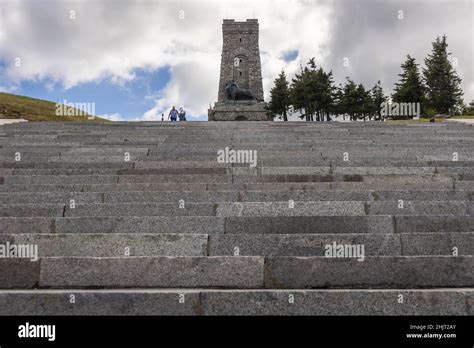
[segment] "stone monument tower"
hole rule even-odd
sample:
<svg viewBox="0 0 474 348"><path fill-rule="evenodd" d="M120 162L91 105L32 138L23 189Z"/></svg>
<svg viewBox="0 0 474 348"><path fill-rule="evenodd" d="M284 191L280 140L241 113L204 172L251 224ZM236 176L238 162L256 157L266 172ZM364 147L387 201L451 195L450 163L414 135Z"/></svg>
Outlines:
<svg viewBox="0 0 474 348"><path fill-rule="evenodd" d="M248 19L244 22L237 22L233 19L224 19L222 27L223 33L223 46L222 51L218 97L218 101L208 112L209 121L258 120L269 120L265 108L265 104L263 101L263 91L261 65L259 50L259 25L257 19Z"/></svg>

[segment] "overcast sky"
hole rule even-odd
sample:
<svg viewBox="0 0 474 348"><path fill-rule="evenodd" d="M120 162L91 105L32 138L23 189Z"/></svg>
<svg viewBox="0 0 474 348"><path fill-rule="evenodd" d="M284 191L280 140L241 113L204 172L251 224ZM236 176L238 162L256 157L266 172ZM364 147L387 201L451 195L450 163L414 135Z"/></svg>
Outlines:
<svg viewBox="0 0 474 348"><path fill-rule="evenodd" d="M438 36L445 34L460 76L466 101L474 100L474 0L312 0L248 1L84 0L80 1L58 0L0 0L0 90L55 101L96 102L96 112L112 119L155 120L172 105L184 105L192 119L207 119L207 107L216 101L222 43L221 23L224 18L244 19L258 18L260 25L260 45L265 96L266 100L274 79L283 68L290 77L312 56L318 64L333 72L337 83L343 82L346 75L370 88L379 78L387 93L391 91L406 55L410 54L421 64L431 49L431 42Z"/></svg>

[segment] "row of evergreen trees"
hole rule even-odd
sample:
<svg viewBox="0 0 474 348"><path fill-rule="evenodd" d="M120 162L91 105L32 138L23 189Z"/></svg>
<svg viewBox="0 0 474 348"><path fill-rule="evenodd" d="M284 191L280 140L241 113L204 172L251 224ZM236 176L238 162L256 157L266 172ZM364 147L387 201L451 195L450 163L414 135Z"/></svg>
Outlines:
<svg viewBox="0 0 474 348"><path fill-rule="evenodd" d="M344 85L335 86L332 71L326 73L321 67L317 67L313 57L307 64L292 80L290 85L283 70L274 82L274 86L270 92L270 101L268 105L268 112L273 117L282 117L284 121L288 121L288 116L297 110L305 121L319 121L330 120L331 116L341 115L344 119L348 116L351 120L368 119L382 120L384 116L381 112L381 104L388 101L388 97L384 94L380 81L368 91L362 84L357 84L347 77ZM427 56L424 61L425 65L421 74L414 58L408 55L406 61L401 65L402 71L396 84L391 98L393 102L402 103L420 103L422 116L431 116L438 113L447 114L459 113L463 111L461 81L448 57L446 36L436 38L433 44L432 53Z"/></svg>

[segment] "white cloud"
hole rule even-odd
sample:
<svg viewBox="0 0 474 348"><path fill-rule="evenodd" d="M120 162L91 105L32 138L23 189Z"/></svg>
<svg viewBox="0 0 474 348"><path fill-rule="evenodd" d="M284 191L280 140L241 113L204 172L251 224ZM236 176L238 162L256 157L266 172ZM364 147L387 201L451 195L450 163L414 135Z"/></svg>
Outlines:
<svg viewBox="0 0 474 348"><path fill-rule="evenodd" d="M294 62L288 66L281 58L283 53L289 49L298 49L301 55L308 57L319 54L318 47L327 41L328 19L328 5L309 5L304 2L280 2L274 7L267 1L203 2L186 1L179 3L142 1L138 2L94 1L73 1L63 2L55 0L44 3L22 0L11 0L4 3L5 21L0 33L5 49L1 54L3 59L10 63L18 56L22 61L21 68L9 63L4 76L10 81L17 83L23 79L38 80L46 79L49 85L60 84L67 88L83 83L107 79L119 85L134 78L133 68L158 69L164 67L170 67L171 78L154 107L142 116L146 120L156 119L173 104L185 105L189 115L206 115L209 103L216 102L222 40L221 23L226 16L242 20L256 16L261 24L260 44L262 52L262 65L264 88L267 93L276 74L284 67L294 71L298 65ZM70 10L75 11L75 19L70 19ZM308 12L308 6L317 6L314 10Z"/></svg>
<svg viewBox="0 0 474 348"><path fill-rule="evenodd" d="M303 60L307 61L310 57L315 56L321 61L325 57L320 48L327 42L328 38L330 6L320 5L315 1L311 4L303 2L278 2L278 6L269 6L269 1L244 1L243 3L235 1L230 3L214 4L193 11L193 15L206 16L199 28L203 29L198 34L192 33L188 36L184 36L181 45L185 46L195 42L207 42L203 45L179 59L179 63L172 65L170 81L163 91L162 96L156 102L155 106L144 115L144 120L157 120L163 112L167 115L168 110L171 105L184 105L189 115L201 115L195 119L206 119L207 108L217 100L218 85L222 39L221 25L222 21L226 16L241 20L252 18L253 14L259 19L260 27L260 44L264 93L267 96L275 78L282 69L286 70L288 75L292 76L299 68L299 59L289 63L283 60L283 54L290 49L297 49ZM293 21L299 21L299 26L292 25ZM309 6L314 6L313 11L308 11Z"/></svg>
<svg viewBox="0 0 474 348"><path fill-rule="evenodd" d="M113 114L108 114L96 115L99 117L112 121L126 121L119 113L115 113Z"/></svg>
<svg viewBox="0 0 474 348"><path fill-rule="evenodd" d="M287 1L185 1L177 3L169 1L122 1L100 0L65 1L3 0L0 5L3 9L3 22L0 28L0 59L8 65L0 78L15 84L22 80L44 81L49 87L59 84L68 88L84 83L106 80L121 85L134 78L134 69L141 68L149 71L168 67L171 77L164 89L149 94L158 96L153 107L142 116L144 120L161 119L161 112L166 114L172 105L184 105L189 115L206 115L209 103L216 102L222 40L221 25L224 17L242 20L255 17L259 19L263 82L266 99L273 80L283 68L290 79L311 56L328 69L333 69L336 64L331 49L335 51L334 38L344 47L344 40L335 32L344 33L340 28L347 27L347 36L357 35L359 28L364 28L363 42L373 45L372 50L362 48L351 38L352 55L364 63L368 55L373 55L383 37L374 23L374 29L367 28L365 18L340 17L344 7L337 8L336 1L315 0ZM390 65L390 74L396 77L401 61L390 61L390 54L383 54L385 61L381 66L358 66L359 71L369 80L373 80ZM298 59L286 63L282 57L288 50L298 50ZM453 35L460 30L465 33L460 19L455 23L442 23L443 26L451 26ZM472 86L473 82L468 69L463 66L465 86ZM419 45L418 41L411 40L403 55ZM429 46L434 37L423 37L423 44ZM16 68L13 63L16 57L21 58L21 66ZM370 7L371 1L361 1L361 6ZM469 58L469 42L466 38L465 49ZM70 19L71 11L75 11L75 19ZM417 22L415 30L425 26Z"/></svg>
<svg viewBox="0 0 474 348"><path fill-rule="evenodd" d="M0 86L0 92L10 93L14 93L17 89L15 86Z"/></svg>

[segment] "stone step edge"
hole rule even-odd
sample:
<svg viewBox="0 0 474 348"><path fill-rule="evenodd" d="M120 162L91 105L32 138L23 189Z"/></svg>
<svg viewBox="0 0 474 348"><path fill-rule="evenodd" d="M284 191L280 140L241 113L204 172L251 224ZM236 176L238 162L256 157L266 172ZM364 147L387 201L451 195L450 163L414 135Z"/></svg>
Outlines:
<svg viewBox="0 0 474 348"><path fill-rule="evenodd" d="M370 315L473 315L474 288L441 288L428 289L245 289L162 288L106 289L73 289L17 290L0 290L0 315L65 315L69 316L80 315L189 315L193 316L214 315ZM70 303L73 295L75 303Z"/></svg>
<svg viewBox="0 0 474 348"><path fill-rule="evenodd" d="M387 293L412 292L442 292L446 291L453 292L471 292L474 296L474 288L464 287L448 287L426 288L375 288L371 289L363 288L335 288L321 289L297 288L293 289L277 288L272 289L264 288L248 288L246 289L236 288L154 288L144 287L146 288L114 288L106 289L102 288L94 289L72 288L50 289L46 288L30 289L0 289L0 294L39 294L48 293L52 294L59 293L133 293L180 293L211 292L228 293L236 292L245 293L253 293L278 292L285 293L302 292L325 293L361 292L374 293L382 292Z"/></svg>

